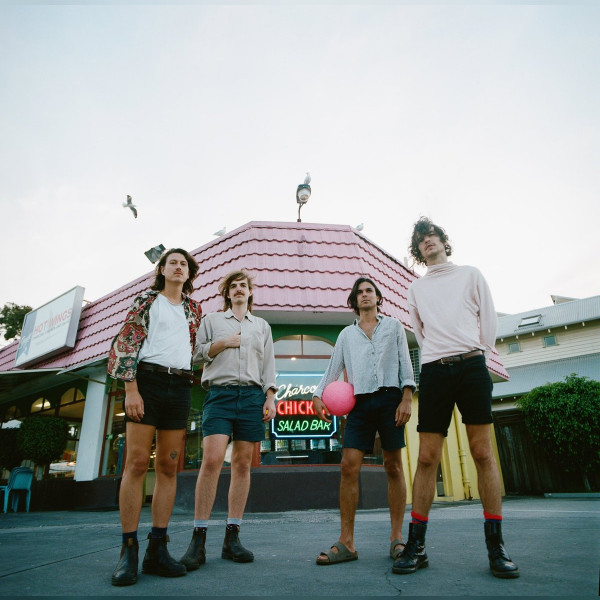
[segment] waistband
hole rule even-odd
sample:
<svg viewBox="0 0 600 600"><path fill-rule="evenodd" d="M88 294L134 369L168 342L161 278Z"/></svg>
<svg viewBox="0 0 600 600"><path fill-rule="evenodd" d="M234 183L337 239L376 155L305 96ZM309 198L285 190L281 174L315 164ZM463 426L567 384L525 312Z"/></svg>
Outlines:
<svg viewBox="0 0 600 600"><path fill-rule="evenodd" d="M400 388L395 386L383 386L372 392L361 394L356 394L355 397L357 398L371 396L380 393L395 393L400 394L401 392Z"/></svg>
<svg viewBox="0 0 600 600"><path fill-rule="evenodd" d="M245 385L210 385L208 389L210 390L214 389L215 390L228 390L249 389L258 389L262 391L262 387L258 385L254 384Z"/></svg>
<svg viewBox="0 0 600 600"><path fill-rule="evenodd" d="M145 362L139 362L137 368L138 370L150 372L155 372L166 373L172 375L176 375L182 377L191 378L193 374L192 370L188 370L180 369L172 367L166 367L157 364Z"/></svg>
<svg viewBox="0 0 600 600"><path fill-rule="evenodd" d="M432 361L425 364L452 364L461 362L468 359L473 358L477 356L483 356L484 352L478 349L465 353L442 358L435 361Z"/></svg>

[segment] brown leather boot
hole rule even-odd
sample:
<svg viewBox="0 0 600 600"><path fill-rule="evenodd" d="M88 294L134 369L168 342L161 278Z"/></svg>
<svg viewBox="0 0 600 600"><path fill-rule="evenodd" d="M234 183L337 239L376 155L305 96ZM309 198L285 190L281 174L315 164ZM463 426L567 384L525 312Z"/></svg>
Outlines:
<svg viewBox="0 0 600 600"><path fill-rule="evenodd" d="M192 571L197 569L205 563L206 557L205 548L206 532L206 528L195 528L190 543L186 552L179 561L186 566L187 571Z"/></svg>
<svg viewBox="0 0 600 600"><path fill-rule="evenodd" d="M135 584L137 582L138 562L138 541L130 537L126 542L122 544L119 562L113 572L111 581L113 586L126 586Z"/></svg>
<svg viewBox="0 0 600 600"><path fill-rule="evenodd" d="M187 571L185 566L171 557L167 549L167 543L170 541L168 536L160 538L152 538L148 535L149 542L142 565L142 574L156 574L165 577L176 577L186 575Z"/></svg>
<svg viewBox="0 0 600 600"><path fill-rule="evenodd" d="M239 539L239 525L228 524L226 528L225 538L223 543L222 552L222 558L231 560L242 563L252 562L254 558L253 553L243 547Z"/></svg>

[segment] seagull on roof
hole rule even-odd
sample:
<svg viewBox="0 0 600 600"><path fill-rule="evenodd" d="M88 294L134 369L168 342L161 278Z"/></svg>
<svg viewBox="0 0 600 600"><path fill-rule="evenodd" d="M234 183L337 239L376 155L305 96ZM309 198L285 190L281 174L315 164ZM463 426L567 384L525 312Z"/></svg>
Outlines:
<svg viewBox="0 0 600 600"><path fill-rule="evenodd" d="M216 236L221 236L225 234L226 230L226 228L224 225L223 228L212 234Z"/></svg>
<svg viewBox="0 0 600 600"><path fill-rule="evenodd" d="M309 185L311 181L311 177L308 171L306 174L306 176L304 182L305 185Z"/></svg>
<svg viewBox="0 0 600 600"><path fill-rule="evenodd" d="M362 231L364 228L364 223L361 223L354 228L358 231Z"/></svg>
<svg viewBox="0 0 600 600"><path fill-rule="evenodd" d="M126 196L127 200L126 203L122 203L122 206L128 208L133 212L134 218L137 218L137 212L136 207L132 202L132 197L129 195Z"/></svg>

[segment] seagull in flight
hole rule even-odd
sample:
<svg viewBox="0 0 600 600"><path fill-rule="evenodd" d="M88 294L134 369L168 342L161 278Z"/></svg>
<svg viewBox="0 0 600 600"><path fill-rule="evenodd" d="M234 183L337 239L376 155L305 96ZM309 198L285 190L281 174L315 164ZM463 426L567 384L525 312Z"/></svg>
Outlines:
<svg viewBox="0 0 600 600"><path fill-rule="evenodd" d="M304 182L305 185L309 185L311 181L311 177L309 173L307 171L306 176Z"/></svg>
<svg viewBox="0 0 600 600"><path fill-rule="evenodd" d="M134 218L137 218L137 212L136 207L132 202L132 198L129 194L125 197L127 198L127 202L122 204L123 207L129 208L132 212L134 216Z"/></svg>
<svg viewBox="0 0 600 600"><path fill-rule="evenodd" d="M226 228L224 225L223 228L212 234L216 236L221 236L225 234L226 230Z"/></svg>

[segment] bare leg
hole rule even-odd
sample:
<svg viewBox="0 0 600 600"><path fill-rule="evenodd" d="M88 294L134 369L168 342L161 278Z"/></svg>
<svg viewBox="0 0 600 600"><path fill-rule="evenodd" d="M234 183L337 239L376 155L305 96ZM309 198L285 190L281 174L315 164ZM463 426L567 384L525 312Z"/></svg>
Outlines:
<svg viewBox="0 0 600 600"><path fill-rule="evenodd" d="M143 501L143 483L148 468L151 449L155 431L155 427L149 425L127 422L126 427L126 445L127 451L125 465L119 493L119 504L122 532L131 532L137 530Z"/></svg>
<svg viewBox="0 0 600 600"><path fill-rule="evenodd" d="M231 465L231 477L228 498L228 517L242 519L250 487L250 471L255 443L246 441L234 441L233 445Z"/></svg>
<svg viewBox="0 0 600 600"><path fill-rule="evenodd" d="M391 522L391 530L390 541L402 539L402 528L406 503L406 483L404 475L401 454L401 449L394 451L389 451L383 450L384 464L388 481L388 499ZM401 548L398 544L395 548Z"/></svg>
<svg viewBox="0 0 600 600"><path fill-rule="evenodd" d="M341 466L340 493L340 506L341 532L339 541L345 545L351 552L355 552L354 543L354 529L355 515L357 507L359 486L358 481L363 458L365 453L361 450L350 448L344 448ZM321 554L316 561L325 563L329 562L328 558ZM337 552L337 548L333 547L332 552Z"/></svg>
<svg viewBox="0 0 600 600"><path fill-rule="evenodd" d="M490 429L491 425L487 424L483 425L466 425L471 454L475 463L478 477L478 488L483 507L486 512L496 515L501 515L502 508L501 491L501 482L498 468L493 451L491 441L491 434Z"/></svg>
<svg viewBox="0 0 600 600"><path fill-rule="evenodd" d="M200 520L209 520L216 494L219 476L222 468L226 450L229 442L229 436L220 434L215 434L203 438L203 458L200 471L196 482L195 499L195 519Z"/></svg>
<svg viewBox="0 0 600 600"><path fill-rule="evenodd" d="M183 441L185 430L180 430L157 430L156 434L157 438L155 467L156 473L156 482L154 490L152 505L152 518L154 527L167 528L172 511L176 493L177 481L177 469Z"/></svg>
<svg viewBox="0 0 600 600"><path fill-rule="evenodd" d="M435 496L436 475L443 447L444 435L436 433L425 433L421 432L419 435L420 442L418 463L413 484L413 497L412 510L417 513L423 516L428 516L431 505Z"/></svg>

